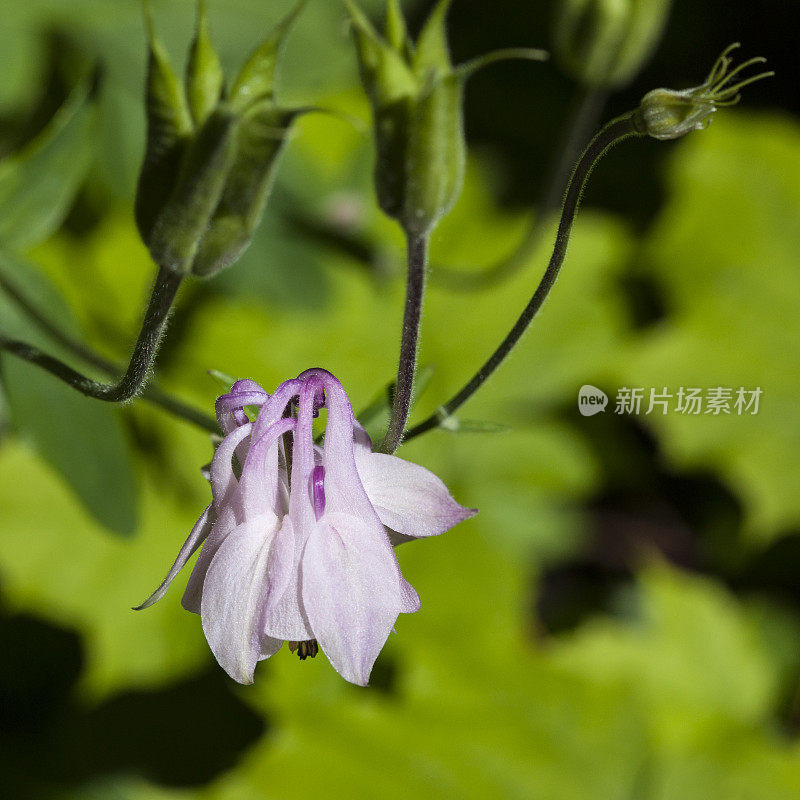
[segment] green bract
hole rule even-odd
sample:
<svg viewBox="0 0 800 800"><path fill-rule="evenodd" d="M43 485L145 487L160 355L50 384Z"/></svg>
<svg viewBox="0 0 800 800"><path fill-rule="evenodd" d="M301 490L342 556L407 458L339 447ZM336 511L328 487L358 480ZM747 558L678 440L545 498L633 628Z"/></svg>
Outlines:
<svg viewBox="0 0 800 800"><path fill-rule="evenodd" d="M500 58L520 57L542 60L547 56L542 51L522 49L498 51L456 68L452 65L446 38L445 19L451 0L440 0L426 22L415 45L409 38L398 0L387 0L385 37L379 34L353 0L345 0L352 20L362 80L372 106L377 157L375 169L375 179L378 202L385 213L399 221L408 235L425 236L453 206L462 188L466 148L463 126L463 92L466 79L477 69Z"/></svg>
<svg viewBox="0 0 800 800"><path fill-rule="evenodd" d="M554 30L554 50L563 68L584 85L609 88L621 85L633 78L654 50L669 15L672 0L567 0L556 4L556 16Z"/></svg>
<svg viewBox="0 0 800 800"><path fill-rule="evenodd" d="M176 77L148 16L149 61L146 94L148 128L146 152L138 184L135 212L139 231L157 265L177 271L207 277L235 262L248 245L268 199L275 167L292 123L300 111L283 109L275 101L276 65L289 27L306 1L302 0L253 53L227 93L219 60L209 39L205 3L199 2L197 31L191 48L185 84Z"/></svg>

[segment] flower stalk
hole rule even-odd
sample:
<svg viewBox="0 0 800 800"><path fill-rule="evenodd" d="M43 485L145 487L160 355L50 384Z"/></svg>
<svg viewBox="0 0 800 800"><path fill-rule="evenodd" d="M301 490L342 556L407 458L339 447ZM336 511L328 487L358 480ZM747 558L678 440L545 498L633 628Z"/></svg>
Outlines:
<svg viewBox="0 0 800 800"><path fill-rule="evenodd" d="M43 313L0 272L0 288L37 327L59 345L86 364L95 368L112 378L118 378L122 371L118 365L100 355L85 344L64 331ZM219 428L215 419L199 410L190 406L174 397L157 386L151 384L144 387L142 391L142 398L169 413L194 425L207 432L215 435L219 434Z"/></svg>
<svg viewBox="0 0 800 800"><path fill-rule="evenodd" d="M426 236L409 236L408 241L407 287L398 370L389 425L384 438L379 448L380 452L391 454L399 447L409 414L413 395L417 356L419 334L426 279L428 242Z"/></svg>
<svg viewBox="0 0 800 800"><path fill-rule="evenodd" d="M109 402L125 402L142 393L151 373L168 317L184 276L162 267L158 272L143 322L126 371L116 383L105 383L94 380L77 371L58 359L43 352L36 347L21 341L0 335L0 349L45 369L88 397Z"/></svg>
<svg viewBox="0 0 800 800"><path fill-rule="evenodd" d="M585 185L595 164L611 147L627 138L642 134L635 127L632 113L628 113L608 123L592 140L579 160L573 172L566 194L553 252L542 279L514 325L494 352L467 383L432 415L409 430L403 438L407 441L439 426L469 399L488 379L511 352L541 308L555 283L565 259L570 236Z"/></svg>
<svg viewBox="0 0 800 800"><path fill-rule="evenodd" d="M481 387L509 355L541 308L553 287L565 259L569 240L585 185L596 163L614 145L632 136L648 136L660 140L678 139L691 131L706 128L717 108L739 103L741 88L775 73L765 71L742 79L741 72L751 66L764 63L765 59L759 57L750 59L732 70L730 53L739 46L736 42L725 49L715 63L703 84L686 90L657 89L646 94L638 108L611 121L596 134L582 154L572 174L566 193L553 251L544 274L528 303L507 335L489 358L463 387L433 414L406 432L403 440L408 441L434 428L439 427Z"/></svg>

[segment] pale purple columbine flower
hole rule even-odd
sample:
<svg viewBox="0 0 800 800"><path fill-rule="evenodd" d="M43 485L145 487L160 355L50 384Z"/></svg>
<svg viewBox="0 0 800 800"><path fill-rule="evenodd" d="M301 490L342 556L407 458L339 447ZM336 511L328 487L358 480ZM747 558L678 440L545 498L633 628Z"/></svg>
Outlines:
<svg viewBox="0 0 800 800"><path fill-rule="evenodd" d="M459 505L434 473L392 455L373 453L370 438L354 418L348 397L337 379L324 370L312 369L280 385L271 397L253 381L239 381L216 402L217 418L225 436L210 466L212 502L199 518L163 583L139 609L158 601L193 553L203 544L183 597L184 608L201 615L204 633L219 664L239 683L252 683L256 662L275 654L285 640L300 645L300 658L315 654L317 641L336 670L348 681L365 686L374 663L400 613L413 613L421 607L417 593L402 576L392 544L439 534L477 512ZM314 444L313 421L323 407L328 412L323 445ZM244 408L258 408L257 421L251 422ZM238 479L233 457L241 467Z"/></svg>

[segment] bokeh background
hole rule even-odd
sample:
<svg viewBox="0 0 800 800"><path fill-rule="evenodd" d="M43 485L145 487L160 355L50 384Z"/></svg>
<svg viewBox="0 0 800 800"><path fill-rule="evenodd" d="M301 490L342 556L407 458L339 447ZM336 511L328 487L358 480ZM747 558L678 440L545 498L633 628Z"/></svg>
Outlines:
<svg viewBox="0 0 800 800"><path fill-rule="evenodd" d="M302 796L671 800L780 800L800 797L800 262L800 138L796 26L782 1L677 0L659 49L630 85L607 97L601 119L629 109L651 87L697 84L725 44L741 39L744 55L767 55L778 75L746 92L745 102L678 143L632 140L613 150L593 175L562 277L540 317L508 363L464 409L463 432L435 431L410 443L400 454L434 469L478 516L438 539L402 546L400 564L422 597L422 612L401 618L365 690L344 683L321 656L302 663L285 650L258 668L254 687L240 687L224 676L207 649L198 618L181 610L179 585L146 613L129 610L156 586L208 497L199 469L213 452L207 435L141 401L120 409L85 399L26 365L2 359L0 413L0 779L5 797L87 800L253 800ZM142 86L146 51L140 9L135 0L5 0L0 24L0 181L0 269L62 323L110 358L126 359L154 270L133 226L132 199L143 146ZM208 369L256 379L268 388L310 366L328 367L344 382L356 407L366 406L393 377L402 304L402 239L374 207L369 139L335 117L307 117L290 142L257 240L239 264L217 278L185 287L160 360L157 380L169 391L209 412L218 389ZM554 62L501 64L475 77L466 96L470 162L464 195L435 237L420 359L432 375L414 413L419 420L450 395L486 357L525 303L548 256L552 219L528 263L504 280L469 292L445 280L448 270L479 271L511 253L525 234L579 87ZM313 0L289 40L280 87L286 102L314 102L368 118L343 9L335 0ZM587 382L614 396L620 387L762 387L757 416L579 415L576 393ZM528 0L455 0L449 26L456 61L502 46L551 46L553 4ZM290 5L282 0L209 0L213 37L230 72ZM153 0L156 23L178 65L194 26L191 0ZM0 330L48 345L9 299L0 294ZM80 75L97 60L104 74L94 101L81 100ZM430 5L409 0L403 4L415 29ZM363 3L379 20L380 2Z"/></svg>

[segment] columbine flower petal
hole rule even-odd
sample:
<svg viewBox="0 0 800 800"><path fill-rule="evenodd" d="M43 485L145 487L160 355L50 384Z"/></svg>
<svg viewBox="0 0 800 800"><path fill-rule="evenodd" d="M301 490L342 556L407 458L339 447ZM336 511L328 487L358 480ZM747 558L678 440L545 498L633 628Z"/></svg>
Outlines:
<svg viewBox="0 0 800 800"><path fill-rule="evenodd" d="M294 570L291 581L280 600L265 621L264 630L266 636L296 642L309 640L316 637L311 629L301 596L301 589L299 577L299 558L295 557L294 562Z"/></svg>
<svg viewBox="0 0 800 800"><path fill-rule="evenodd" d="M193 613L200 613L200 606L203 583L212 559L226 537L241 519L242 515L238 505L237 489L238 483L232 464L233 455L252 431L252 423L246 423L229 434L218 447L211 464L211 482L213 497L212 507L216 518L211 529L206 538L201 552L194 566L181 602L184 608Z"/></svg>
<svg viewBox="0 0 800 800"><path fill-rule="evenodd" d="M391 455L368 452L360 448L356 452L356 461L363 486L382 523L389 528L405 537L403 541L440 534L476 514L477 510L463 507L453 499L444 483L435 475L425 468Z"/></svg>
<svg viewBox="0 0 800 800"><path fill-rule="evenodd" d="M215 405L224 436L208 471L214 499L191 533L164 582L142 607L157 601L202 541L203 545L182 599L184 607L201 615L203 629L216 658L232 679L250 684L257 662L276 653L285 639L298 644L301 658L315 655L318 643L336 670L349 681L365 686L375 661L400 613L413 613L421 607L418 594L402 575L385 526L401 531L393 536L423 537L437 534L475 513L456 504L442 482L429 471L392 456L373 454L368 436L354 418L350 402L339 381L323 370L310 370L280 385L271 396L253 381L239 381ZM323 406L327 411L324 445L315 445L313 423ZM249 421L245 407L259 408L256 422ZM291 481L286 471L291 460Z"/></svg>
<svg viewBox="0 0 800 800"><path fill-rule="evenodd" d="M223 433L227 435L237 427L248 422L248 418L243 409L247 406L262 407L269 399L269 394L259 385L254 381L246 379L234 382L229 393L220 397L215 405L215 410L218 422Z"/></svg>
<svg viewBox="0 0 800 800"><path fill-rule="evenodd" d="M373 530L376 541L381 541L387 549L395 566L397 580L401 585L401 593L410 598L412 592L415 597L416 593L410 585L411 594L402 585L406 583L380 517L361 480L357 466L357 453L363 452L363 429L354 418L349 400L340 383L330 373L323 373L328 412L327 426L322 458L325 471L326 503L327 513L341 513L356 516ZM411 599L401 609L407 614L419 608L419 597L415 603Z"/></svg>
<svg viewBox="0 0 800 800"><path fill-rule="evenodd" d="M366 686L374 662L390 633L401 608L400 585L396 576L396 567L390 553L371 525L355 516L334 513L326 516L310 535L304 550L302 562L302 597L311 627L317 640L334 668L348 681Z"/></svg>
<svg viewBox="0 0 800 800"><path fill-rule="evenodd" d="M291 523L287 518L282 522L273 514L249 520L233 529L216 552L205 577L201 602L201 615L204 633L218 662L233 679L241 683L252 683L255 665L261 657L264 639L263 617L270 612L285 589L290 577L293 564L293 538L290 531Z"/></svg>

